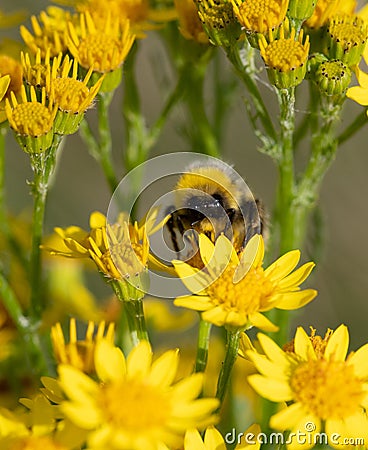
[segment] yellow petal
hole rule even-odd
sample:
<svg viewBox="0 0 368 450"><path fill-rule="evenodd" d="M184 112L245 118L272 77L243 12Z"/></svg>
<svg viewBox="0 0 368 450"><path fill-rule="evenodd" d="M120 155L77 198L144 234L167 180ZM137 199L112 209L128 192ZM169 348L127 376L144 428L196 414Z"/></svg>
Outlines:
<svg viewBox="0 0 368 450"><path fill-rule="evenodd" d="M295 334L294 345L295 353L299 356L305 361L312 359L312 360L316 360L317 358L316 354L310 339L302 327L298 327Z"/></svg>
<svg viewBox="0 0 368 450"><path fill-rule="evenodd" d="M82 404L65 402L59 407L62 411L73 423L82 428L87 429L94 429L100 423L101 419L100 413L98 409Z"/></svg>
<svg viewBox="0 0 368 450"><path fill-rule="evenodd" d="M349 365L353 365L355 374L358 378L362 378L366 379L368 376L368 344L365 344L355 352L349 356L348 360L347 360Z"/></svg>
<svg viewBox="0 0 368 450"><path fill-rule="evenodd" d="M210 297L205 296L201 296L197 295L199 296L185 296L179 297L174 300L174 304L175 306L184 307L198 311L205 311L213 307L213 303L210 301Z"/></svg>
<svg viewBox="0 0 368 450"><path fill-rule="evenodd" d="M205 442L206 449L222 450L226 450L226 448L224 440L221 434L217 429L213 427L209 427L206 431L204 439L204 444ZM195 450L197 449L192 449Z"/></svg>
<svg viewBox="0 0 368 450"><path fill-rule="evenodd" d="M5 95L7 90L10 83L10 76L8 75L6 75L0 78L0 102L4 96Z"/></svg>
<svg viewBox="0 0 368 450"><path fill-rule="evenodd" d="M100 380L104 382L118 380L124 378L126 374L126 367L125 358L121 350L106 339L103 339L98 342L96 346L95 357L95 366L97 374Z"/></svg>
<svg viewBox="0 0 368 450"><path fill-rule="evenodd" d="M71 366L64 364L58 365L58 370L60 378L60 383L63 389L67 396L73 400L80 401L88 401L90 397L93 398L97 395L98 391L98 386L93 380L83 373L77 369Z"/></svg>
<svg viewBox="0 0 368 450"><path fill-rule="evenodd" d="M252 424L243 434L242 432L241 441L236 447L235 450L259 450L260 448L261 442L258 436L261 432L261 427L257 424Z"/></svg>
<svg viewBox="0 0 368 450"><path fill-rule="evenodd" d="M201 294L204 290L211 282L209 278L205 276L204 272L194 268L188 264L178 260L173 260L172 263L178 275L185 286L192 292L197 294Z"/></svg>
<svg viewBox="0 0 368 450"><path fill-rule="evenodd" d="M166 352L155 361L152 365L150 374L148 378L148 382L153 385L162 387L166 387L170 386L173 382L176 376L177 371L179 362L179 355L178 350L171 350Z"/></svg>
<svg viewBox="0 0 368 450"><path fill-rule="evenodd" d="M315 262L310 262L305 264L288 276L283 279L278 283L278 287L281 289L290 289L298 286L305 281L306 278L308 277L315 266Z"/></svg>
<svg viewBox="0 0 368 450"><path fill-rule="evenodd" d="M256 374L248 377L248 381L251 386L255 389L258 394L270 400L275 402L290 401L293 397L293 393L288 383L277 380L270 379L261 375Z"/></svg>
<svg viewBox="0 0 368 450"><path fill-rule="evenodd" d="M349 87L346 93L346 97L347 97L358 103L363 106L367 106L368 104L368 89L358 86Z"/></svg>
<svg viewBox="0 0 368 450"><path fill-rule="evenodd" d="M280 295L281 300L275 302L275 307L285 310L292 310L300 308L304 306L313 300L316 296L318 292L313 289L307 289L305 290L297 291L281 294Z"/></svg>
<svg viewBox="0 0 368 450"><path fill-rule="evenodd" d="M360 70L358 66L356 66L355 72L359 85L363 88L368 88L368 74L365 72L361 70Z"/></svg>
<svg viewBox="0 0 368 450"><path fill-rule="evenodd" d="M228 312L224 310L222 306L218 306L211 309L207 310L202 313L202 316L203 320L210 322L217 326L221 326L228 322L227 321Z"/></svg>
<svg viewBox="0 0 368 450"><path fill-rule="evenodd" d="M305 416L305 413L300 403L295 403L284 408L280 411L271 417L270 422L270 427L277 430L281 430L281 431L294 429L295 425L301 421L302 421Z"/></svg>
<svg viewBox="0 0 368 450"><path fill-rule="evenodd" d="M344 325L340 325L335 331L330 338L327 343L324 355L326 359L331 359L335 361L345 361L346 355L348 350L349 342L349 335L347 327Z"/></svg>
<svg viewBox="0 0 368 450"><path fill-rule="evenodd" d="M253 351L251 358L257 369L261 374L266 376L270 375L274 378L284 382L288 380L288 376L285 372L284 368L276 363L271 362L265 355L261 355Z"/></svg>
<svg viewBox="0 0 368 450"><path fill-rule="evenodd" d="M198 397L201 392L203 387L203 383L204 375L203 373L197 373L183 379L177 383L176 383L171 392L173 397L173 400L177 400L179 402L192 400Z"/></svg>
<svg viewBox="0 0 368 450"><path fill-rule="evenodd" d="M279 258L265 270L265 274L269 279L273 281L280 280L285 277L291 273L298 263L300 259L300 250L294 250L287 253Z"/></svg>
<svg viewBox="0 0 368 450"><path fill-rule="evenodd" d="M288 365L289 364L284 351L269 337L261 333L258 333L257 337L265 353L270 360L279 364L284 364Z"/></svg>
<svg viewBox="0 0 368 450"><path fill-rule="evenodd" d="M205 446L199 433L198 430L194 429L190 429L186 431L186 432L184 440L184 450L206 450L206 446Z"/></svg>
<svg viewBox="0 0 368 450"><path fill-rule="evenodd" d="M152 357L152 352L150 344L146 341L142 340L136 347L132 349L127 359L127 374L130 379L142 379L148 376L151 367Z"/></svg>
<svg viewBox="0 0 368 450"><path fill-rule="evenodd" d="M249 241L246 246L243 252L242 252L240 264L245 266L249 265L253 265L255 267L262 265L264 254L264 243L262 235L254 235Z"/></svg>
<svg viewBox="0 0 368 450"><path fill-rule="evenodd" d="M90 216L90 227L91 229L98 228L106 227L106 224L107 220L104 214L100 213L102 212L94 211Z"/></svg>
<svg viewBox="0 0 368 450"><path fill-rule="evenodd" d="M278 331L279 327L273 324L267 317L260 313L256 313L249 315L249 322L253 325L262 330L270 332L274 332Z"/></svg>

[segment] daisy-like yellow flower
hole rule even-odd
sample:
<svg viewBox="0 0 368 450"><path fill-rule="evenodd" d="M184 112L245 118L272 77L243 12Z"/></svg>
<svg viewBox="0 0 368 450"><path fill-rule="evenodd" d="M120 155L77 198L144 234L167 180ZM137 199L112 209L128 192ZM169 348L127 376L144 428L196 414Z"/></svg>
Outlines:
<svg viewBox="0 0 368 450"><path fill-rule="evenodd" d="M199 398L203 383L203 374L194 374L174 384L179 360L178 352L174 350L165 353L152 363L152 354L150 346L147 341L141 341L126 358L120 350L103 339L97 345L95 353L95 364L98 380L96 381L69 365L60 365L58 369L60 377L60 383L69 400L61 403L60 407L63 413L76 425L89 431L87 442L88 448L108 448L112 450L136 450L166 448L178 448L182 445L185 431L189 428L203 428L214 423L217 417L212 414L218 406L218 400L213 398Z"/></svg>
<svg viewBox="0 0 368 450"><path fill-rule="evenodd" d="M31 19L33 34L22 24L20 28L20 33L23 40L30 50L35 54L36 54L39 48L41 51L42 57L45 57L47 52L50 51L52 57L62 53L66 52L67 48L65 36L66 37L67 25L72 19L70 12L60 8L54 7L50 7L40 13L39 18L32 16Z"/></svg>
<svg viewBox="0 0 368 450"><path fill-rule="evenodd" d="M201 44L208 44L209 40L198 15L198 10L196 5L193 0L173 0L178 14L179 25L179 29L184 38L189 40L193 40Z"/></svg>
<svg viewBox="0 0 368 450"><path fill-rule="evenodd" d="M300 84L303 80L305 76L307 67L307 61L310 47L308 34L304 41L302 29L300 32L296 41L295 37L297 33L293 27L290 33L288 23L284 26L280 27L280 35L278 39L274 39L271 28L269 31L269 43L263 35L260 36L259 45L261 55L267 68L267 72L271 83L280 89L287 88ZM285 38L285 31L291 36Z"/></svg>
<svg viewBox="0 0 368 450"><path fill-rule="evenodd" d="M20 103L13 92L11 92L11 103L7 98L5 101L5 111L11 127L14 131L17 139L21 147L28 153L41 153L51 147L53 136L53 132L52 128L57 111L57 107L50 103L46 106L46 94L45 89L42 89L41 102L38 101L34 87L30 86L30 92L29 99L24 86L22 86L21 93L21 99Z"/></svg>
<svg viewBox="0 0 368 450"><path fill-rule="evenodd" d="M120 82L121 78L121 67L129 52L135 39L135 35L131 32L129 20L123 22L117 17L108 14L102 24L96 24L91 14L88 12L80 14L80 21L78 27L69 21L68 47L73 56L84 69L89 70L92 66L94 71L100 74L108 73L102 91L114 90Z"/></svg>
<svg viewBox="0 0 368 450"><path fill-rule="evenodd" d="M346 91L346 96L359 104L363 106L368 106L368 73L364 72L359 67L355 67L355 72L359 85L351 87ZM368 109L367 112L368 115Z"/></svg>
<svg viewBox="0 0 368 450"><path fill-rule="evenodd" d="M95 333L95 326L94 322L90 321L87 328L84 339L77 339L76 319L72 318L69 325L69 342L66 343L60 323L58 323L51 328L51 339L55 358L58 363L68 364L80 370L85 373L90 374L95 373L94 360L94 355L97 343L103 339L113 344L114 342L114 324L110 323L107 329L104 321L99 323L96 334Z"/></svg>
<svg viewBox="0 0 368 450"><path fill-rule="evenodd" d="M254 33L266 33L270 28L274 29L280 25L285 18L288 5L288 0L231 0L235 13L240 23L245 29L247 32Z"/></svg>
<svg viewBox="0 0 368 450"><path fill-rule="evenodd" d="M23 71L23 76L26 83L35 87L35 88L39 88L46 87L46 79L51 67L52 61L51 55L50 48L48 48L43 58L42 56L41 49L37 49L36 55L33 62L33 56L28 53L21 52L21 60ZM60 60L62 57L62 52L57 56Z"/></svg>
<svg viewBox="0 0 368 450"><path fill-rule="evenodd" d="M345 439L360 438L368 443L368 418L365 411L368 406L368 344L347 356L349 341L347 326L341 325L335 332L329 333L325 339L326 343L324 350L319 346L315 347L312 340L300 326L297 330L294 341L294 352L284 352L268 337L262 334L257 335L265 355L249 350L246 355L254 362L260 374L249 376L248 381L260 395L274 402L287 402L287 406L270 418L270 427L280 431L289 430L293 433L307 433L308 435L303 445L295 439L290 439L288 449L313 448L319 433L323 431L327 434L329 446L340 449Z"/></svg>
<svg viewBox="0 0 368 450"><path fill-rule="evenodd" d="M290 310L299 308L310 302L318 293L312 289L300 290L299 286L309 275L315 264L311 262L305 264L293 272L300 259L300 254L299 250L290 251L277 260L266 269L262 268L264 255L264 244L262 236L256 235L249 241L242 254L238 256L230 241L223 234L217 239L215 245L204 235L199 236L199 251L205 266L202 270L197 269L182 261L172 261L179 276L188 289L197 295L184 297L179 297L174 301L175 305L201 311L203 319L218 326L225 326L231 329L245 329L255 326L264 330L273 331L278 329L262 313L275 308Z"/></svg>
<svg viewBox="0 0 368 450"><path fill-rule="evenodd" d="M105 76L103 74L94 85L89 87L87 86L93 72L93 67L89 69L83 80L78 80L78 63L76 59L70 60L68 55L61 61L61 57L55 58L46 78L46 89L52 100L58 107L58 113L55 119L54 126L54 132L62 135L75 133L78 129L80 123L84 116L85 111L92 106L95 98L103 82Z"/></svg>

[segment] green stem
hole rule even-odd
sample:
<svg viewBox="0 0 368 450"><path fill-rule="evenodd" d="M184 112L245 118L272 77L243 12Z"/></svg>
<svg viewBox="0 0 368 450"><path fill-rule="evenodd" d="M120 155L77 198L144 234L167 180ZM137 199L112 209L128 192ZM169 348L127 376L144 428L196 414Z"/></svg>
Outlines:
<svg viewBox="0 0 368 450"><path fill-rule="evenodd" d="M337 138L338 146L345 142L346 141L362 128L362 127L367 125L367 117L366 110L363 110L351 123Z"/></svg>
<svg viewBox="0 0 368 450"><path fill-rule="evenodd" d="M135 347L141 340L145 340L149 342L149 337L146 325L142 298L133 298L134 293L138 293L135 288L125 281L112 281L111 284L116 296L122 303L123 309L121 314L125 313L129 330L131 341ZM119 326L124 326L124 321L120 319ZM117 334L122 335L122 331L118 329Z"/></svg>
<svg viewBox="0 0 368 450"><path fill-rule="evenodd" d="M49 149L42 153L34 154L30 154L31 163L34 174L34 179L32 185L32 192L34 199L32 229L32 244L30 262L31 292L31 314L34 319L39 319L43 311L44 303L42 284L42 270L41 251L40 246L42 242L46 200L48 189L49 178L53 171L55 164L55 158L57 149L61 141L61 136L55 135L53 143Z"/></svg>
<svg viewBox="0 0 368 450"><path fill-rule="evenodd" d="M222 405L230 379L231 372L237 357L239 348L240 338L240 331L231 331L227 330L227 335L226 352L225 359L219 376L216 396L220 401Z"/></svg>
<svg viewBox="0 0 368 450"><path fill-rule="evenodd" d="M199 327L197 347L197 351L195 367L195 372L204 372L207 365L209 344L210 340L210 336L212 324L200 318Z"/></svg>
<svg viewBox="0 0 368 450"><path fill-rule="evenodd" d="M261 96L255 81L255 74L250 64L245 65L241 59L238 46L234 45L226 49L227 53L226 53L229 60L233 66L236 72L245 85L252 101L253 106L267 136L276 143L277 140L277 135L270 116Z"/></svg>

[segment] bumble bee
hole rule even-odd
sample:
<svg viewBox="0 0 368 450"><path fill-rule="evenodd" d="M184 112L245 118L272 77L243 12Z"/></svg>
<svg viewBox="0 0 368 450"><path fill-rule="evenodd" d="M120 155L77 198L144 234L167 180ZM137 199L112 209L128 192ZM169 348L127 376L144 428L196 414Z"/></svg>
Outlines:
<svg viewBox="0 0 368 450"><path fill-rule="evenodd" d="M211 158L208 162L193 162L185 169L177 182L174 192L175 204L168 209L169 218L166 225L171 237L173 248L178 255L185 246L185 241L189 241L193 248L193 231L206 234L214 243L219 234L223 234L231 240L236 251L240 252L251 237L255 234L264 233L264 214L262 206L259 200L255 200L250 190L242 178L232 167L221 161Z"/></svg>

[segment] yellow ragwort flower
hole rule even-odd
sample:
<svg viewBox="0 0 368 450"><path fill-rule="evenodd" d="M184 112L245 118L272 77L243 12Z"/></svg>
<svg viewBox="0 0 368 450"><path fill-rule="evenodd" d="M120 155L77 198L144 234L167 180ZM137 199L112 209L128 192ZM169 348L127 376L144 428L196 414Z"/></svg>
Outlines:
<svg viewBox="0 0 368 450"><path fill-rule="evenodd" d="M67 49L65 35L66 37L67 25L72 19L70 12L60 8L54 7L50 7L40 13L39 19L35 16L30 17L33 30L33 35L25 26L21 25L20 31L23 41L35 55L40 48L42 57L45 57L47 52L51 52L51 56L57 56L60 52L64 53Z"/></svg>
<svg viewBox="0 0 368 450"><path fill-rule="evenodd" d="M184 38L189 40L193 40L201 44L208 44L209 40L207 35L204 29L198 14L197 6L193 0L173 0L178 14L179 25L179 29Z"/></svg>
<svg viewBox="0 0 368 450"><path fill-rule="evenodd" d="M339 15L331 18L328 22L326 31L328 55L330 59L339 59L350 67L354 66L360 62L361 56L365 48L368 35L368 27L364 20L358 16L354 15Z"/></svg>
<svg viewBox="0 0 368 450"><path fill-rule="evenodd" d="M86 110L92 107L95 98L103 82L105 75L100 76L99 80L92 86L87 86L90 80L93 70L92 66L88 71L83 80L78 80L78 63L76 59L70 59L68 54L62 61L60 57L55 57L46 77L46 89L52 100L58 107L58 113L55 119L54 128L54 132L60 134L72 134L76 132L83 117Z"/></svg>
<svg viewBox="0 0 368 450"><path fill-rule="evenodd" d="M270 28L274 29L280 25L285 18L288 5L288 0L231 0L235 13L240 23L245 29L247 32L254 33L266 33Z"/></svg>
<svg viewBox="0 0 368 450"><path fill-rule="evenodd" d="M11 57L6 54L0 54L0 75L2 76L9 75L10 79L7 89L3 96L0 102L0 123L4 122L7 118L5 111L5 99L10 97L10 92L13 92L18 99L23 83L23 73L21 64L15 59ZM2 87L4 87L4 79L2 82Z"/></svg>
<svg viewBox="0 0 368 450"><path fill-rule="evenodd" d="M280 89L287 88L300 84L303 80L305 76L307 67L307 61L310 47L308 34L303 43L303 30L300 31L297 41L295 38L296 34L295 28L292 28L289 37L285 37L285 30L289 32L288 23L284 26L280 27L279 38L275 39L271 30L269 30L269 43L263 35L260 36L259 45L261 55L267 68L267 72L271 83Z"/></svg>
<svg viewBox="0 0 368 450"><path fill-rule="evenodd" d="M317 0L316 6L312 15L305 23L307 27L312 28L320 28L326 24L329 19L336 15L346 14L349 15L353 14L356 7L357 1L355 0Z"/></svg>
<svg viewBox="0 0 368 450"><path fill-rule="evenodd" d="M53 133L52 128L57 111L57 107L50 103L46 107L46 92L43 87L40 101L38 101L34 87L30 86L30 94L28 99L25 87L22 85L21 94L21 99L19 103L13 91L11 94L11 103L7 98L5 101L5 111L11 127L14 131L17 139L22 148L29 153L40 153L48 149L52 145Z"/></svg>
<svg viewBox="0 0 368 450"><path fill-rule="evenodd" d="M50 48L49 47L43 58L41 53L41 49L37 49L36 56L32 62L33 56L28 53L21 52L21 60L23 71L23 76L25 81L27 85L31 85L38 89L46 86L46 82L47 74L49 73L52 61L51 56ZM60 60L62 57L62 52L57 56Z"/></svg>
<svg viewBox="0 0 368 450"><path fill-rule="evenodd" d="M368 106L368 73L364 72L359 67L355 67L355 72L359 85L351 87L346 91L346 96L359 104L363 106ZM367 112L368 115L368 109Z"/></svg>
<svg viewBox="0 0 368 450"><path fill-rule="evenodd" d="M285 352L278 347L272 339L262 334L257 335L265 355L252 350L247 350L247 355L254 362L260 374L248 376L249 382L260 395L274 402L288 402L286 407L271 417L270 424L271 428L282 431L289 430L293 433L305 433L309 435L303 446L294 439L290 439L288 449L311 448L316 444L319 433L323 431L327 434L329 445L335 448L342 448L343 439L361 438L367 443L368 435L368 418L365 411L368 406L368 344L347 356L349 341L347 326L341 325L336 331L327 335L325 348L313 345L313 341L300 326L297 330L294 342L294 352Z"/></svg>
<svg viewBox="0 0 368 450"><path fill-rule="evenodd" d="M97 343L104 339L114 344L114 324L110 323L107 329L104 321L99 323L96 334L95 333L95 322L89 321L84 339L77 339L76 319L71 318L69 328L69 342L66 344L60 322L51 328L51 338L55 359L60 364L68 364L87 374L91 374L95 373L94 360L94 356Z"/></svg>
<svg viewBox="0 0 368 450"><path fill-rule="evenodd" d="M69 22L68 49L81 66L88 71L93 66L93 71L101 74L105 73L108 74L103 87L104 91L115 89L120 82L121 78L121 67L127 56L132 46L136 36L131 32L130 24L128 20L122 21L117 17L115 17L110 14L106 17L102 25L96 24L89 11L80 14L79 26L74 25L73 22Z"/></svg>
<svg viewBox="0 0 368 450"><path fill-rule="evenodd" d="M172 350L166 352L152 363L152 354L150 345L146 341L142 341L130 353L126 359L121 350L105 340L101 340L96 346L95 357L95 364L98 380L96 381L69 365L60 365L58 369L60 377L60 383L69 400L61 403L60 407L63 413L76 425L89 431L87 442L87 448L107 448L111 450L136 450L166 448L178 448L182 445L185 431L189 428L202 428L214 423L217 417L212 414L219 404L216 398L198 398L201 392L203 383L203 374L196 373L174 384L179 361L178 351Z"/></svg>
<svg viewBox="0 0 368 450"><path fill-rule="evenodd" d="M172 261L179 276L188 289L197 295L176 298L174 304L202 312L203 319L219 326L225 326L234 329L245 329L253 326L270 331L274 331L278 328L270 322L262 313L270 310L274 307L289 310L300 308L311 301L318 294L312 289L300 290L299 285L308 277L314 266L313 262L307 263L292 273L300 258L299 250L290 251L277 260L266 269L262 268L264 255L264 244L262 236L256 235L249 241L242 254L238 256L230 241L223 234L217 239L215 245L204 235L199 236L199 246L200 254L205 266L202 270L197 269L182 261Z"/></svg>

